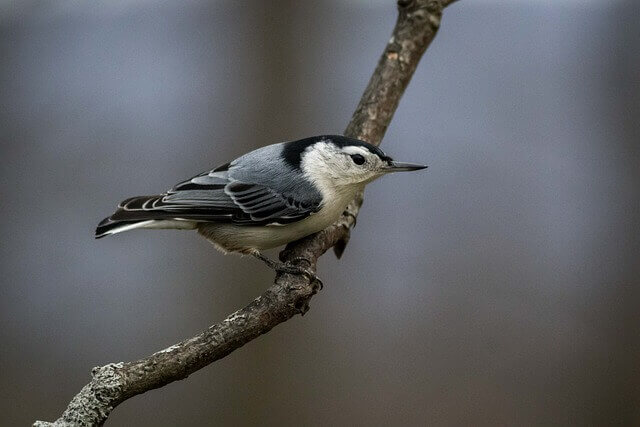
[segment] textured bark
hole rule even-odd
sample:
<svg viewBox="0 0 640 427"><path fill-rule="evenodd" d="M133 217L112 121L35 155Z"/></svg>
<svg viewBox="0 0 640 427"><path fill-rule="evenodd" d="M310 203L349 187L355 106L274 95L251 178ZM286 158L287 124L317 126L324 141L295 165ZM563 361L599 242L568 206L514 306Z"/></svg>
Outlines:
<svg viewBox="0 0 640 427"><path fill-rule="evenodd" d="M301 275L279 274L271 287L245 307L235 312L219 323L212 325L200 334L137 361L114 363L92 369L92 379L72 400L60 418L53 423L38 421L33 426L102 425L116 406L131 397L182 379L228 354L297 314L303 314L308 310L311 297L317 292L317 288ZM394 30L344 135L365 140L376 145L380 143L421 57L438 30L443 7L455 0L398 0L398 18ZM345 248L362 202L362 193L349 206L339 221L322 231L290 244L280 254L281 260L302 263L315 272L317 259L332 246L339 258Z"/></svg>

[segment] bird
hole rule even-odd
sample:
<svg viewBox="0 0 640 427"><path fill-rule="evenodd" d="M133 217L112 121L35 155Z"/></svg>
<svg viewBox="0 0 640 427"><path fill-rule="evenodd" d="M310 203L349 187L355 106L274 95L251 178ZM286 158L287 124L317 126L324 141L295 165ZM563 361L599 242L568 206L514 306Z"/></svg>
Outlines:
<svg viewBox="0 0 640 427"><path fill-rule="evenodd" d="M425 165L395 161L379 148L365 141L339 135L320 135L297 140L267 145L249 152L229 162L179 183L169 190L161 194L131 197L121 202L114 213L100 222L95 230L95 239L135 229L168 229L195 230L222 252L253 256L278 272L307 275L311 280L322 283L316 275L303 267L289 263L277 262L263 255L264 250L278 247L322 230L338 220L347 206L368 183L388 173L425 169Z"/></svg>

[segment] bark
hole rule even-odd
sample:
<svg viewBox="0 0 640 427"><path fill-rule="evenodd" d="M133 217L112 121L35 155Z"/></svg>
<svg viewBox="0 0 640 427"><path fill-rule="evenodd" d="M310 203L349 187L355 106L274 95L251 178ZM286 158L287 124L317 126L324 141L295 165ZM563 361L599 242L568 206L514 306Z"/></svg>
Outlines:
<svg viewBox="0 0 640 427"><path fill-rule="evenodd" d="M53 422L37 421L33 426L102 425L116 406L134 396L184 378L228 354L297 314L304 314L308 309L310 300L318 289L305 278L298 275L278 274L274 284L248 305L197 335L137 361L114 363L92 369L92 380L75 396L59 419ZM360 102L345 131L345 135L364 140L376 145L380 143L402 96L423 54L439 28L443 8L455 0L398 0L398 18L391 38L387 44ZM318 258L331 247L339 258L345 248L362 202L362 193L349 206L339 221L321 232L289 244L280 254L280 260L301 263L315 272Z"/></svg>

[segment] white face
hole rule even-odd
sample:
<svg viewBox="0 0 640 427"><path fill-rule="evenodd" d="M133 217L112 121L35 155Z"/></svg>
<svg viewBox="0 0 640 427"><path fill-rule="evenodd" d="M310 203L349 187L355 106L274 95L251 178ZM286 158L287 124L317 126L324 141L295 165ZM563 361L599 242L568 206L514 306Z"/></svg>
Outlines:
<svg viewBox="0 0 640 427"><path fill-rule="evenodd" d="M326 185L339 186L363 185L389 172L389 163L364 147L354 146L339 147L329 142L320 142L308 148L303 155L301 165L303 172L314 181L321 182Z"/></svg>

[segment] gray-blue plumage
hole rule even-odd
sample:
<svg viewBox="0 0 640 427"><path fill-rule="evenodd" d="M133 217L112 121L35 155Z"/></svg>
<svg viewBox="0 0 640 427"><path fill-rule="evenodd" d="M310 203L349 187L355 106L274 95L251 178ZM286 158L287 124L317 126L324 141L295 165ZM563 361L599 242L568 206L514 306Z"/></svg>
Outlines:
<svg viewBox="0 0 640 427"><path fill-rule="evenodd" d="M97 239L106 235L117 227L143 221L172 219L221 222L228 222L241 225L285 224L305 218L321 207L322 195L313 185L299 176L292 165L282 161L287 143L279 143L260 148L246 154L229 163L180 183L163 195L143 196L124 200L115 213L101 222L96 231Z"/></svg>

